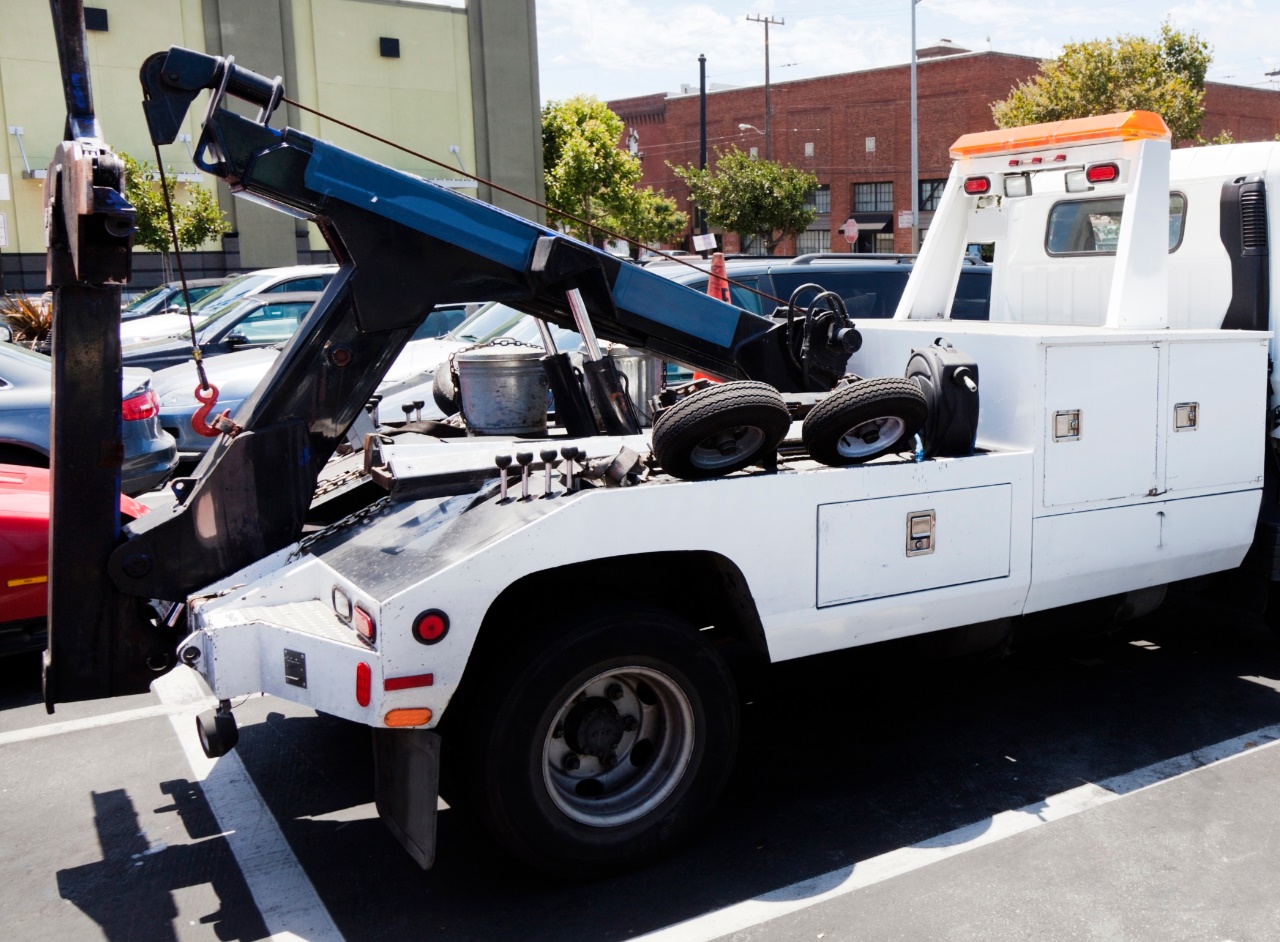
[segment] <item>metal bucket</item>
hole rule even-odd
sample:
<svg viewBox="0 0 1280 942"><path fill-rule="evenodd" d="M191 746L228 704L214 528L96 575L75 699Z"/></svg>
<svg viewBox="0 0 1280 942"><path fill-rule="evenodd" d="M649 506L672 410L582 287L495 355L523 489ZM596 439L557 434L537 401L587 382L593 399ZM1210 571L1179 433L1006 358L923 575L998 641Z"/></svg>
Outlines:
<svg viewBox="0 0 1280 942"><path fill-rule="evenodd" d="M509 347L486 347L457 354L455 359L459 380L459 399L469 435L498 435L537 436L546 434L548 398L548 385L540 360L543 354L540 350L515 350Z"/></svg>
<svg viewBox="0 0 1280 942"><path fill-rule="evenodd" d="M663 385L664 363L661 359L620 344L606 344L605 352L611 355L618 369L624 375L628 393L644 426L652 426L652 410L650 399L660 393Z"/></svg>

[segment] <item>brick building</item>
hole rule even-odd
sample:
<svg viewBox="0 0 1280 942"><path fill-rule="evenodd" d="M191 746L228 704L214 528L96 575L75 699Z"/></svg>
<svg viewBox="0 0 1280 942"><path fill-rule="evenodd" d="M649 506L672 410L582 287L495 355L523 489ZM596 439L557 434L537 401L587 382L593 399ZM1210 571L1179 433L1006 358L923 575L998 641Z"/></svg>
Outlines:
<svg viewBox="0 0 1280 942"><path fill-rule="evenodd" d="M779 252L850 251L840 229L850 217L858 221L857 251L910 251L910 66L902 65L772 84L773 114L770 148L764 146L764 86L711 91L707 95L708 161L713 164L715 149L735 145L814 172L821 183L814 199L820 215L795 244L785 243ZM994 128L989 105L1038 72L1038 59L1001 53L960 50L945 43L917 52L921 230L925 231L950 168L949 147L961 134ZM699 143L699 95L656 94L613 101L608 104L636 134L644 169L643 182L677 198L687 212L689 192L666 164L697 164ZM1226 129L1238 141L1269 140L1280 131L1280 92L1218 83L1207 84L1202 133L1209 138ZM725 233L725 251L741 251L736 235Z"/></svg>

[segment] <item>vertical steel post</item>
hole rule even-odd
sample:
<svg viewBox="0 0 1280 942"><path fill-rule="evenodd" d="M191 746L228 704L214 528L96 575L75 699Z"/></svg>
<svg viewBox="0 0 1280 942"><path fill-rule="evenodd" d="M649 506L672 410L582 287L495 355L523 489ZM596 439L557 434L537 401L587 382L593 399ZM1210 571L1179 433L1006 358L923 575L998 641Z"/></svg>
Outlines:
<svg viewBox="0 0 1280 942"><path fill-rule="evenodd" d="M700 128L699 169L705 170L707 162L707 132L706 99L707 92L706 81L706 54L700 54L698 59L699 63L700 85L700 106L699 113ZM700 204L697 212L699 233L705 235L707 231L705 211Z"/></svg>

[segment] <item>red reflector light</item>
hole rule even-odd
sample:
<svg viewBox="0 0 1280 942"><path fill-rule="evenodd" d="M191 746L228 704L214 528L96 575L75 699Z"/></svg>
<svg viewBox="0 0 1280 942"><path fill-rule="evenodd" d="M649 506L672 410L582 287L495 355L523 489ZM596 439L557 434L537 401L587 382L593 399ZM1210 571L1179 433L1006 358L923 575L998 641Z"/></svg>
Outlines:
<svg viewBox="0 0 1280 942"><path fill-rule="evenodd" d="M447 633L449 626L448 616L440 610L429 610L419 615L415 620L413 628L413 634L416 640L424 644L433 644L441 640Z"/></svg>
<svg viewBox="0 0 1280 942"><path fill-rule="evenodd" d="M433 673L424 674L384 679L384 690L392 691L424 687L433 685Z"/></svg>
<svg viewBox="0 0 1280 942"><path fill-rule="evenodd" d="M1067 154L1056 154L1053 159L1056 162L1064 162L1067 158Z"/></svg>
<svg viewBox="0 0 1280 942"><path fill-rule="evenodd" d="M371 700L371 684L372 674L370 664L361 661L356 668L356 676L355 693L358 706L367 707Z"/></svg>
<svg viewBox="0 0 1280 942"><path fill-rule="evenodd" d="M1105 163L1088 167L1086 170L1086 178L1089 183L1103 183L1116 181L1119 177L1119 168L1117 164L1111 163Z"/></svg>
<svg viewBox="0 0 1280 942"><path fill-rule="evenodd" d="M985 177L970 177L965 180L964 185L964 190L967 194L974 195L983 194L989 192L991 185L989 178Z"/></svg>
<svg viewBox="0 0 1280 942"><path fill-rule="evenodd" d="M375 624L371 615L357 605L354 610L353 624L357 631L371 643L375 640Z"/></svg>
<svg viewBox="0 0 1280 942"><path fill-rule="evenodd" d="M156 393L150 389L122 401L122 416L125 421L140 420L155 417L159 411L159 402Z"/></svg>
<svg viewBox="0 0 1280 942"><path fill-rule="evenodd" d="M1037 165L1043 163L1043 158L1038 156L1031 159L1030 163Z"/></svg>

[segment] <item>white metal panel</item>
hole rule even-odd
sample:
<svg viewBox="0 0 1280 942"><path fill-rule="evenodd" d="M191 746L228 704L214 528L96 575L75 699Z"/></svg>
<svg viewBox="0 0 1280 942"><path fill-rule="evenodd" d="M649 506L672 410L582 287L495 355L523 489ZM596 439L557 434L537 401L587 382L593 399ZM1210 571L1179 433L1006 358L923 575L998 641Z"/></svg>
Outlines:
<svg viewBox="0 0 1280 942"><path fill-rule="evenodd" d="M1032 585L1026 604L1027 613L1228 569L1240 565L1253 537L1261 490L1250 490L1224 494L1036 518L1033 527Z"/></svg>
<svg viewBox="0 0 1280 942"><path fill-rule="evenodd" d="M1124 211L1115 260L1115 271L1108 304L1106 326L1124 329L1162 329L1168 326L1168 244L1169 166L1170 142L1162 140L1143 140L1124 144L1124 151L1132 169L1128 190L1124 195Z"/></svg>
<svg viewBox="0 0 1280 942"><path fill-rule="evenodd" d="M1008 484L824 505L818 507L818 551L817 606L822 607L1002 577L1009 575L1011 488ZM934 512L933 551L925 555L907 556L907 519L909 514Z"/></svg>
<svg viewBox="0 0 1280 942"><path fill-rule="evenodd" d="M1205 487L1262 483L1265 437L1258 432L1265 427L1267 395L1267 341L1254 339L1242 342L1198 343L1174 343L1169 345L1169 386L1161 424L1166 438L1164 488L1170 492ZM1180 431L1175 428L1174 413L1178 404L1195 404L1195 427Z"/></svg>
<svg viewBox="0 0 1280 942"><path fill-rule="evenodd" d="M1159 350L1154 344L1126 344L1050 345L1046 357L1043 503L1046 507L1148 495L1156 486L1157 409ZM1077 439L1054 441L1054 415L1072 410L1080 413L1080 433Z"/></svg>

